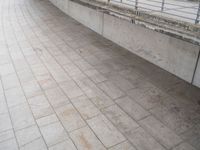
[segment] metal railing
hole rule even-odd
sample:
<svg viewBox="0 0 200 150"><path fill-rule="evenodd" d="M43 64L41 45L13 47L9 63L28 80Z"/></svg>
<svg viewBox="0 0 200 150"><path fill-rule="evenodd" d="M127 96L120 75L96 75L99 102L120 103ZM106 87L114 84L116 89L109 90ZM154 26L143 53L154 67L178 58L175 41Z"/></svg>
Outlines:
<svg viewBox="0 0 200 150"><path fill-rule="evenodd" d="M142 10L152 14L157 14L183 21L190 22L190 23L199 24L200 22L200 0L198 2L194 2L181 0L108 0L109 3L116 3L126 6L124 7L129 7L133 8L137 10Z"/></svg>

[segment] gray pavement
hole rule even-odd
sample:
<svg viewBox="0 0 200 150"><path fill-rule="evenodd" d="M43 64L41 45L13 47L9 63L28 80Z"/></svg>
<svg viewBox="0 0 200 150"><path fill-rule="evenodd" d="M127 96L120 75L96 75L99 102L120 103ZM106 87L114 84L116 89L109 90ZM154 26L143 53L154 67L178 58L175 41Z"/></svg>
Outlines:
<svg viewBox="0 0 200 150"><path fill-rule="evenodd" d="M108 150L200 150L200 89L194 87L109 41L100 36L63 13L46 0L0 0L0 74L1 78L0 83L0 150Z"/></svg>

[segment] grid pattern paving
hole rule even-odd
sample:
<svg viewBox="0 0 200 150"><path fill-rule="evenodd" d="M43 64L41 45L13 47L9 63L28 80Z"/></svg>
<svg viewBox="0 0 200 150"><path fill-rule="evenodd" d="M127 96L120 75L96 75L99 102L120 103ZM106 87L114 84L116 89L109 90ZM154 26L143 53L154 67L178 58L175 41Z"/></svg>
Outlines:
<svg viewBox="0 0 200 150"><path fill-rule="evenodd" d="M196 150L200 149L200 90L188 84L163 70L133 54L100 36L63 13L46 0L0 0L0 13L1 17L0 24L0 87L0 150L107 150Z"/></svg>

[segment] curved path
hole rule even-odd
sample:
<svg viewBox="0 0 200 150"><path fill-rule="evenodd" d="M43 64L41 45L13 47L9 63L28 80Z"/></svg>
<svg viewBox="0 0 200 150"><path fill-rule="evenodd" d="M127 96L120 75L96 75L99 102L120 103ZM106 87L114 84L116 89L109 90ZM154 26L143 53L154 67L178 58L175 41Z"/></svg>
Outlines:
<svg viewBox="0 0 200 150"><path fill-rule="evenodd" d="M65 15L47 0L0 0L0 7L0 117L0 150L103 150L107 149L112 150L196 150L200 149L200 90L192 86L138 57L98 35L80 24L71 18Z"/></svg>

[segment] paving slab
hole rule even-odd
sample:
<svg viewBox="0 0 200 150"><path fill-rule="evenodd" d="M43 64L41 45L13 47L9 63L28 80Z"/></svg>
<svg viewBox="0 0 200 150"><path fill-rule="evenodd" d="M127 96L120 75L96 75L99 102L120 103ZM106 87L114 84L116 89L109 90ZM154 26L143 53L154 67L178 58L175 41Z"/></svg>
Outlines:
<svg viewBox="0 0 200 150"><path fill-rule="evenodd" d="M50 1L60 4L65 1L53 0L7 0L5 1L0 1L0 79L0 149L6 150L105 150L199 150L200 148L200 106L199 104L200 90L183 81L171 74L135 55L123 48L104 38L65 14L59 9L53 5Z"/></svg>

